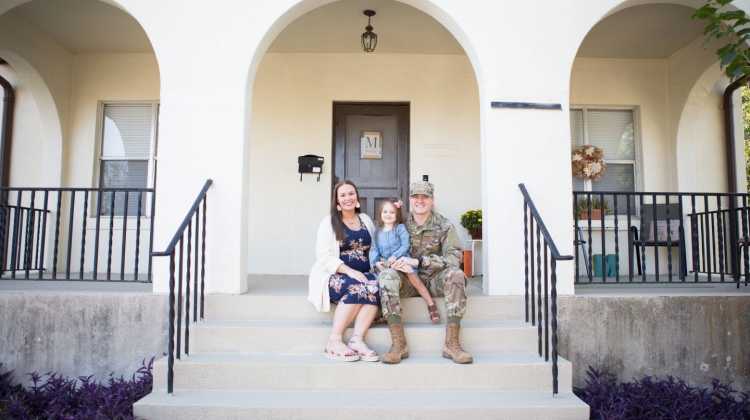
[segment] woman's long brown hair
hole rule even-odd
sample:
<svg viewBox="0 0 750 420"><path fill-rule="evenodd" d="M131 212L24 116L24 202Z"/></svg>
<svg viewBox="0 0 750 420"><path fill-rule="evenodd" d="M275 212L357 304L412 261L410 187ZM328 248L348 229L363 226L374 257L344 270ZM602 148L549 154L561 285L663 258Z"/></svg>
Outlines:
<svg viewBox="0 0 750 420"><path fill-rule="evenodd" d="M337 240L340 241L344 240L346 236L345 231L345 226L342 219L341 212L337 209L338 203L338 191L341 186L346 185L351 185L354 189L358 201L359 199L359 193L357 187L352 181L344 180L336 184L333 189L330 211L331 224ZM359 207L355 208L355 213L360 213L360 208Z"/></svg>

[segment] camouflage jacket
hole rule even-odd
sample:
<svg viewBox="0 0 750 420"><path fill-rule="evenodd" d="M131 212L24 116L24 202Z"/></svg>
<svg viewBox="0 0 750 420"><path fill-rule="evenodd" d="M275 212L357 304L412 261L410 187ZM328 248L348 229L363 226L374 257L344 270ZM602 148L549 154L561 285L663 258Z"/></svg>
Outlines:
<svg viewBox="0 0 750 420"><path fill-rule="evenodd" d="M420 260L422 265L419 273L427 277L446 268L458 269L462 254L461 248L456 230L452 223L445 217L433 211L432 214L424 224L420 226L414 221L413 216L409 216L406 226L410 236L410 253L412 257Z"/></svg>

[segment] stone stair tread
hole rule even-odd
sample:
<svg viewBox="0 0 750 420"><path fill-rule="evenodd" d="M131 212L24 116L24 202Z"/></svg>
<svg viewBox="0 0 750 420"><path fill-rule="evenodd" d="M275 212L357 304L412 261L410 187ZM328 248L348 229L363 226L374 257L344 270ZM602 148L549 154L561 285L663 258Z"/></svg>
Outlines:
<svg viewBox="0 0 750 420"><path fill-rule="evenodd" d="M361 390L353 391L329 390L273 390L176 390L171 396L164 392L153 392L136 403L136 407L155 406L190 407L190 406L213 407L279 408L361 408L431 410L524 407L547 407L551 409L570 408L580 409L588 419L588 406L571 393L561 393L554 396L549 392L519 391L498 391L458 390L414 391Z"/></svg>
<svg viewBox="0 0 750 420"><path fill-rule="evenodd" d="M257 353L227 352L193 353L188 356L183 355L181 359L175 360L176 364L194 364L203 365L210 364L277 365L325 365L350 368L396 368L397 365L389 365L371 362L356 362L356 364L330 360L321 353L310 353L306 354L294 353ZM458 368L476 368L483 365L504 365L517 364L530 365L551 364L551 361L546 361L533 352L519 353L474 353L474 363L469 365L458 365L436 353L411 353L409 357L402 361L401 365L434 365L437 370L441 366L454 366ZM570 362L558 356L558 365L568 364ZM166 363L166 358L160 358L155 363L160 365Z"/></svg>
<svg viewBox="0 0 750 420"><path fill-rule="evenodd" d="M298 295L251 294L241 295L207 295L205 303L205 312L207 319L216 320L272 319L295 319L299 320L316 319L331 319L332 313L318 313L306 299L307 292L305 287ZM524 310L524 301L523 296L493 296L480 295L468 297L467 311L464 320L481 319L519 319ZM403 298L402 305L405 319L410 321L429 322L428 314L425 303L421 297ZM446 315L444 298L435 298L442 317Z"/></svg>
<svg viewBox="0 0 750 420"><path fill-rule="evenodd" d="M198 323L190 324L192 328L211 328L215 327L226 328L239 328L256 327L303 328L307 327L318 328L331 328L331 320L205 320ZM461 328L480 328L484 327L499 328L532 328L531 324L520 320L466 320L461 323ZM434 324L427 322L409 322L407 319L404 323L406 329L414 328L423 329L445 329L446 323ZM382 323L373 325L372 328L377 329L387 329L387 325Z"/></svg>
<svg viewBox="0 0 750 420"><path fill-rule="evenodd" d="M399 365L388 365L372 362L358 362L350 363L328 360L322 352L289 354L273 353L199 353L184 357L175 363L175 389L222 389L233 390L248 389L285 390L298 389L319 390L330 389L353 390L432 390L461 388L481 390L532 391L552 390L551 364L533 353L475 353L475 364L458 365L436 353L411 355ZM558 359L560 389L569 391L572 387L571 363L563 359ZM163 357L154 366L154 389L166 388L166 362Z"/></svg>

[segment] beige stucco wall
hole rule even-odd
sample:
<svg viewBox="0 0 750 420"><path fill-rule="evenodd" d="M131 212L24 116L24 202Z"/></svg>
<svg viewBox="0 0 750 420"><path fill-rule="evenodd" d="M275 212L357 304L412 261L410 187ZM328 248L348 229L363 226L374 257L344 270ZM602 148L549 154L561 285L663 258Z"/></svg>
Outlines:
<svg viewBox="0 0 750 420"><path fill-rule="evenodd" d="M410 178L417 181L425 173L436 186L436 206L457 225L464 240L469 238L458 222L461 213L468 209L481 207L481 195L478 90L470 63L465 55L347 54L287 54L269 53L262 61L254 87L249 153L250 204L249 271L253 273L305 274L313 263L315 234L319 221L328 211L331 189L332 101L405 101L410 103ZM296 157L308 153L323 155L326 161L320 182L308 174L300 183Z"/></svg>
<svg viewBox="0 0 750 420"><path fill-rule="evenodd" d="M17 102L15 111L10 184L14 186L37 186L52 187L60 185L75 187L90 187L98 185L96 174L98 162L98 108L100 101L158 101L160 85L158 66L153 54L71 54L70 66L62 67L72 76L69 81L70 101L66 106L68 118L66 126L70 128L61 142L50 138L44 128L44 123L49 123L50 115L40 112L36 99L40 90L33 90L33 78L21 77L8 66L0 66L0 74L7 77L16 87ZM75 211L76 215L72 232L72 271L78 272L82 226L83 196L78 193ZM129 244L126 255L126 272L131 272L134 261L135 219L131 216L128 227ZM90 219L87 224L86 237L87 248L85 263L90 271L92 264L95 224ZM99 244L100 271L106 270L106 265L101 263L102 255L106 255L108 223L105 219L102 229L103 238ZM150 220L144 218L141 222L140 239L142 244L148 244ZM144 245L139 250L140 262L139 271L143 273L147 270L148 247ZM118 245L122 234L122 220L118 217L114 223L113 242ZM48 268L52 266L52 227L49 226L48 248L46 254ZM67 224L62 224L60 234L61 244L67 243L69 235ZM120 271L120 252L114 252L112 264L114 273ZM69 211L67 196L63 201L61 213L67 217ZM90 197L89 217L93 216L94 200ZM25 204L29 204L30 196L28 192L22 197ZM54 208L56 195L52 194L50 208ZM43 41L38 48L45 50ZM59 169L62 165L62 179ZM53 212L49 222L55 217ZM62 148L62 160L59 153Z"/></svg>
<svg viewBox="0 0 750 420"><path fill-rule="evenodd" d="M100 130L98 108L101 101L158 101L160 84L158 67L154 55L149 53L119 53L115 54L78 54L73 56L72 73L72 87L69 124L70 130L64 147L64 184L72 186L98 186L98 180L99 130ZM140 230L139 273L145 273L148 266L144 263L148 258L149 219L143 217ZM136 223L135 217L129 217L127 237L128 243L125 259L125 272L132 272L134 263ZM84 267L93 268L93 246L95 242L95 223L89 219L86 228L86 242L89 247L85 254ZM81 244L81 215L83 211L82 198L79 194L76 203L76 222L73 229L73 244ZM117 217L114 223L113 243L119 245L122 237L122 218ZM106 255L108 242L103 238L99 245L99 272L105 271L106 267L101 256ZM120 272L121 252L113 252L113 272ZM77 269L80 258L80 246L73 246L72 257ZM108 235L108 222L106 217L101 234ZM89 215L94 216L93 197Z"/></svg>
<svg viewBox="0 0 750 420"><path fill-rule="evenodd" d="M245 290L245 277L249 270L250 203L253 196L250 186L252 135L252 100L258 66L271 42L290 22L330 0L296 0L225 2L218 8L197 0L108 0L132 15L143 26L158 58L161 78L160 151L158 189L168 191L170 199L157 201L157 244L165 244L173 234L205 178L214 178L208 222L212 238L221 238L207 243L207 290L211 292L236 293ZM470 59L478 84L481 196L484 211L485 271L490 294L516 294L522 292L523 262L522 202L517 184L525 183L545 218L545 223L563 253L571 253L573 240L569 214L555 209L571 208L568 113L543 110L491 109L490 101L515 101L559 103L567 110L570 98L570 74L580 42L594 25L613 10L656 1L628 0L582 0L573 7L567 2L533 0L483 7L460 0L401 0L435 18L458 40ZM71 91L70 55L40 34L29 34L29 27L2 22L0 29L0 55L28 68L48 91L45 98L35 100L46 115L53 110L55 115L45 127L49 139L62 138ZM572 293L572 264L559 264L560 293ZM155 289L164 293L168 279L166 262L161 260L156 268ZM1 14L27 0L10 0L0 3ZM520 24L519 16L535 16L535 25ZM749 11L750 0L735 0L734 6ZM702 4L697 0L674 0L692 7ZM62 180L60 165L52 170ZM676 170L672 168L671 183L676 179ZM179 10L179 19L174 19L174 10ZM676 132L676 121L669 128Z"/></svg>
<svg viewBox="0 0 750 420"><path fill-rule="evenodd" d="M727 192L725 145L723 126L722 94L727 83L712 55L701 42L693 42L668 58L647 60L576 58L571 79L571 105L636 106L636 135L640 137L640 164L636 186L637 191ZM620 219L619 248L622 262L628 261L627 226ZM592 237L592 254L601 254L601 230L595 222ZM614 232L607 232L606 243L607 254L615 251ZM661 272L665 272L666 250L660 250ZM648 258L645 272L654 273L653 258ZM738 168L744 168L744 154L738 157ZM586 274L582 257L579 262L580 273ZM609 230L614 230L613 220L608 221ZM627 273L627 263L623 263L623 273ZM677 258L676 249L673 258Z"/></svg>
<svg viewBox="0 0 750 420"><path fill-rule="evenodd" d="M678 125L676 159L680 189L686 191L727 191L726 166L726 148L724 131L722 95L727 84L717 63L706 71L690 91ZM744 173L744 164L737 167L740 174Z"/></svg>
<svg viewBox="0 0 750 420"><path fill-rule="evenodd" d="M578 58L574 64L571 80L571 105L598 105L633 106L637 107L636 115L640 122L640 136L641 150L640 185L636 180L636 188L640 190L663 191L671 188L669 165L664 163L673 160L673 155L669 149L668 132L667 64L665 60L603 59Z"/></svg>
<svg viewBox="0 0 750 420"><path fill-rule="evenodd" d="M35 27L10 16L5 15L0 17L0 56L8 62L13 69L15 82L21 91L18 111L24 111L22 115L16 116L14 143L23 145L16 150L24 155L18 155L14 150L13 155L21 160L11 172L11 185L25 186L32 182L40 182L38 185L57 186L61 184L63 137L66 125L70 92L72 55L58 44L47 34ZM37 159L35 165L23 167L29 159Z"/></svg>
<svg viewBox="0 0 750 420"><path fill-rule="evenodd" d="M636 180L636 188L645 191L706 191L719 192L726 191L726 166L722 114L722 95L727 83L710 49L699 39L667 58L646 60L577 58L574 64L571 80L571 105L636 106L640 141L640 180ZM738 168L744 167L744 159L738 159Z"/></svg>
<svg viewBox="0 0 750 420"><path fill-rule="evenodd" d="M97 107L101 101L159 101L159 72L155 57L152 53L118 54L78 54L74 56L72 67L72 85L70 121L70 129L66 143L64 159L64 184L74 186L98 185L98 179L94 177L98 153L97 138Z"/></svg>

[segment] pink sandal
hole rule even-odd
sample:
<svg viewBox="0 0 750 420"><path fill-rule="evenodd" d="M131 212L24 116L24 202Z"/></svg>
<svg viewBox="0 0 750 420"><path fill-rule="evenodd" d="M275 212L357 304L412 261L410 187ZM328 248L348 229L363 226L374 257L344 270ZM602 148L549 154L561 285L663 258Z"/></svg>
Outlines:
<svg viewBox="0 0 750 420"><path fill-rule="evenodd" d="M360 360L368 362L376 362L380 360L379 355L373 350L368 347L364 341L361 336L352 336L348 342L348 346L359 356Z"/></svg>
<svg viewBox="0 0 750 420"><path fill-rule="evenodd" d="M360 360L360 357L356 351L346 346L343 342L339 342L348 349L343 353L337 352L333 350L327 345L324 351L327 358L332 360L339 361L352 362Z"/></svg>

